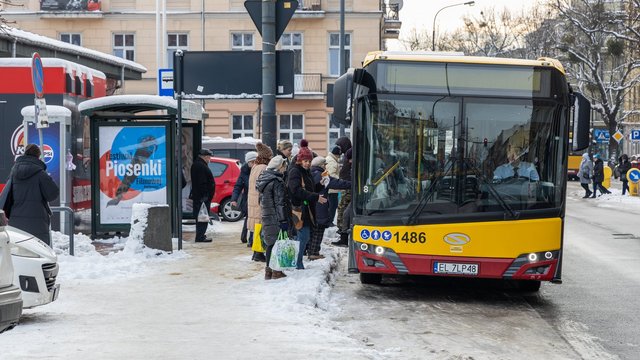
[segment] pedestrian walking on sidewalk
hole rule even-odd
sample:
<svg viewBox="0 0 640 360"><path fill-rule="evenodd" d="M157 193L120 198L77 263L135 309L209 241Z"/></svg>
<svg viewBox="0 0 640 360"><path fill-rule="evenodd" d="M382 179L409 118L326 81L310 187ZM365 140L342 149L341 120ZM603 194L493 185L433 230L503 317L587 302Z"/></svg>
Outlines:
<svg viewBox="0 0 640 360"><path fill-rule="evenodd" d="M577 175L579 178L581 186L585 189L585 194L582 198L589 198L593 192L589 189L589 185L593 176L593 164L590 157L589 153L584 153L579 167L579 171Z"/></svg>
<svg viewBox="0 0 640 360"><path fill-rule="evenodd" d="M191 192L189 197L193 202L193 214L196 220L196 229L195 242L210 242L213 240L207 238L205 234L208 226L208 222L198 222L198 214L203 203L208 211L211 206L211 202L215 192L215 181L212 173L208 165L212 154L210 150L206 149L201 149L198 156L194 160L190 172L192 184Z"/></svg>
<svg viewBox="0 0 640 360"><path fill-rule="evenodd" d="M256 235L254 233L256 224L260 224L262 220L261 217L261 211L259 203L259 194L256 188L256 183L259 176L265 169L273 156L273 152L268 146L261 143L256 144L257 157L254 165L251 169L249 180L248 201L248 213L247 228L249 232L248 239L248 245L251 246ZM254 251L253 253L252 260L257 261L267 261L263 252Z"/></svg>
<svg viewBox="0 0 640 360"><path fill-rule="evenodd" d="M231 198L231 205L236 208L240 209L244 218L244 223L240 239L242 243L247 243L247 235L248 231L247 226L247 214L248 210L247 203L248 199L249 181L250 173L257 157L257 152L253 151L250 151L245 154L245 163L241 168L241 170L233 190Z"/></svg>
<svg viewBox="0 0 640 360"><path fill-rule="evenodd" d="M287 276L281 271L272 270L269 265L272 251L280 230L287 232L291 226L291 207L286 187L284 181L284 173L287 168L287 162L283 157L278 155L272 158L266 168L259 176L256 182L256 188L260 195L259 200L261 211L261 217L262 225L261 236L266 248L265 254L266 258L265 275L265 280L281 278Z"/></svg>
<svg viewBox="0 0 640 360"><path fill-rule="evenodd" d="M625 195L626 193L629 189L627 175L626 177L627 173L631 168L631 164L629 160L629 158L627 154L623 154L620 158L620 165L619 163L618 168L620 175L620 180L622 183L622 195Z"/></svg>
<svg viewBox="0 0 640 360"><path fill-rule="evenodd" d="M594 154L595 162L594 160L593 182L593 189L594 187L592 198L595 198L597 190L600 190L601 194L610 194L611 192L605 188L602 184L604 180L604 166L600 154Z"/></svg>
<svg viewBox="0 0 640 360"><path fill-rule="evenodd" d="M13 200L8 214L10 225L29 233L51 246L50 231L50 220L52 213L48 203L59 197L59 188L52 178L46 171L47 167L44 162L40 160L41 150L36 144L28 144L25 149L24 155L18 157L11 171L11 189Z"/></svg>

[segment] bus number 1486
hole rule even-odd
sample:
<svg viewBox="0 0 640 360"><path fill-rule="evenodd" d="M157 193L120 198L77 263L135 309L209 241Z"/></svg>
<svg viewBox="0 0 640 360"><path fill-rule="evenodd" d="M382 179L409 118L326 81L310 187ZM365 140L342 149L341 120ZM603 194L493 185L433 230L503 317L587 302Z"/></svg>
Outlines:
<svg viewBox="0 0 640 360"><path fill-rule="evenodd" d="M395 232L394 235L395 238L397 243L403 242L408 243L426 243L426 234L423 232L404 232L401 236L400 232Z"/></svg>

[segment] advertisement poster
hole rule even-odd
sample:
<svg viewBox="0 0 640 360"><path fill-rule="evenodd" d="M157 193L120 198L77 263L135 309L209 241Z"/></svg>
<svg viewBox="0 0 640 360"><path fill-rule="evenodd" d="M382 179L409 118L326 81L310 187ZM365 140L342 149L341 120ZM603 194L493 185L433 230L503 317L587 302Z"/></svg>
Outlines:
<svg viewBox="0 0 640 360"><path fill-rule="evenodd" d="M40 6L41 10L46 11L101 11L101 0L40 0Z"/></svg>
<svg viewBox="0 0 640 360"><path fill-rule="evenodd" d="M185 183L181 184L183 185L181 196L182 200L182 209L183 213L193 214L193 204L191 199L188 198L191 190L191 177L190 173L194 158L193 149L193 127L182 127L182 166Z"/></svg>
<svg viewBox="0 0 640 360"><path fill-rule="evenodd" d="M134 203L167 204L168 197L167 184L167 147L166 128L162 126L100 126L99 131L99 180L100 192L99 207L101 224L126 224L130 223L132 207Z"/></svg>
<svg viewBox="0 0 640 360"><path fill-rule="evenodd" d="M60 186L60 160L62 156L59 143L60 143L59 134L60 136L60 123L56 123L50 122L48 128L41 129L43 135L42 156L42 160L47 167L46 171L53 179L58 186ZM34 123L29 123L28 136L27 143L32 143L40 146L39 132ZM23 148L21 151L24 152Z"/></svg>

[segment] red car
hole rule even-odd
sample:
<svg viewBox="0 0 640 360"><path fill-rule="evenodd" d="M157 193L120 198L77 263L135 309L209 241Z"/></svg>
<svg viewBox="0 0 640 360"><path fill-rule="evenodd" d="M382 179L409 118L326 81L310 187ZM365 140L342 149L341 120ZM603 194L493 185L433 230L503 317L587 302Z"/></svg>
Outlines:
<svg viewBox="0 0 640 360"><path fill-rule="evenodd" d="M231 198L233 189L240 174L240 162L235 159L216 157L211 157L209 167L212 172L215 179L216 187L214 196L212 200L211 213L218 214L226 221L234 222L240 220L242 216L242 212L231 207ZM221 204L217 207L215 204Z"/></svg>

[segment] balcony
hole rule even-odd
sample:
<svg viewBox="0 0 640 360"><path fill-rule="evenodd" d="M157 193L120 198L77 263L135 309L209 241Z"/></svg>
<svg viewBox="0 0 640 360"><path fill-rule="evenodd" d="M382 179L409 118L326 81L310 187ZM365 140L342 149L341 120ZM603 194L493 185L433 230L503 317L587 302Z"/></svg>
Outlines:
<svg viewBox="0 0 640 360"><path fill-rule="evenodd" d="M399 12L400 8L398 3L394 3L388 4L384 3L382 4L383 14L383 21L381 31L382 37L385 39L398 39L402 23L399 19Z"/></svg>
<svg viewBox="0 0 640 360"><path fill-rule="evenodd" d="M295 74L294 83L294 88L295 94L293 95L297 98L301 97L306 98L310 98L323 97L324 95L322 88L322 74L318 73L304 73L302 74Z"/></svg>
<svg viewBox="0 0 640 360"><path fill-rule="evenodd" d="M300 19L316 19L325 17L325 11L322 10L322 0L298 0L298 8L294 14L293 18Z"/></svg>

